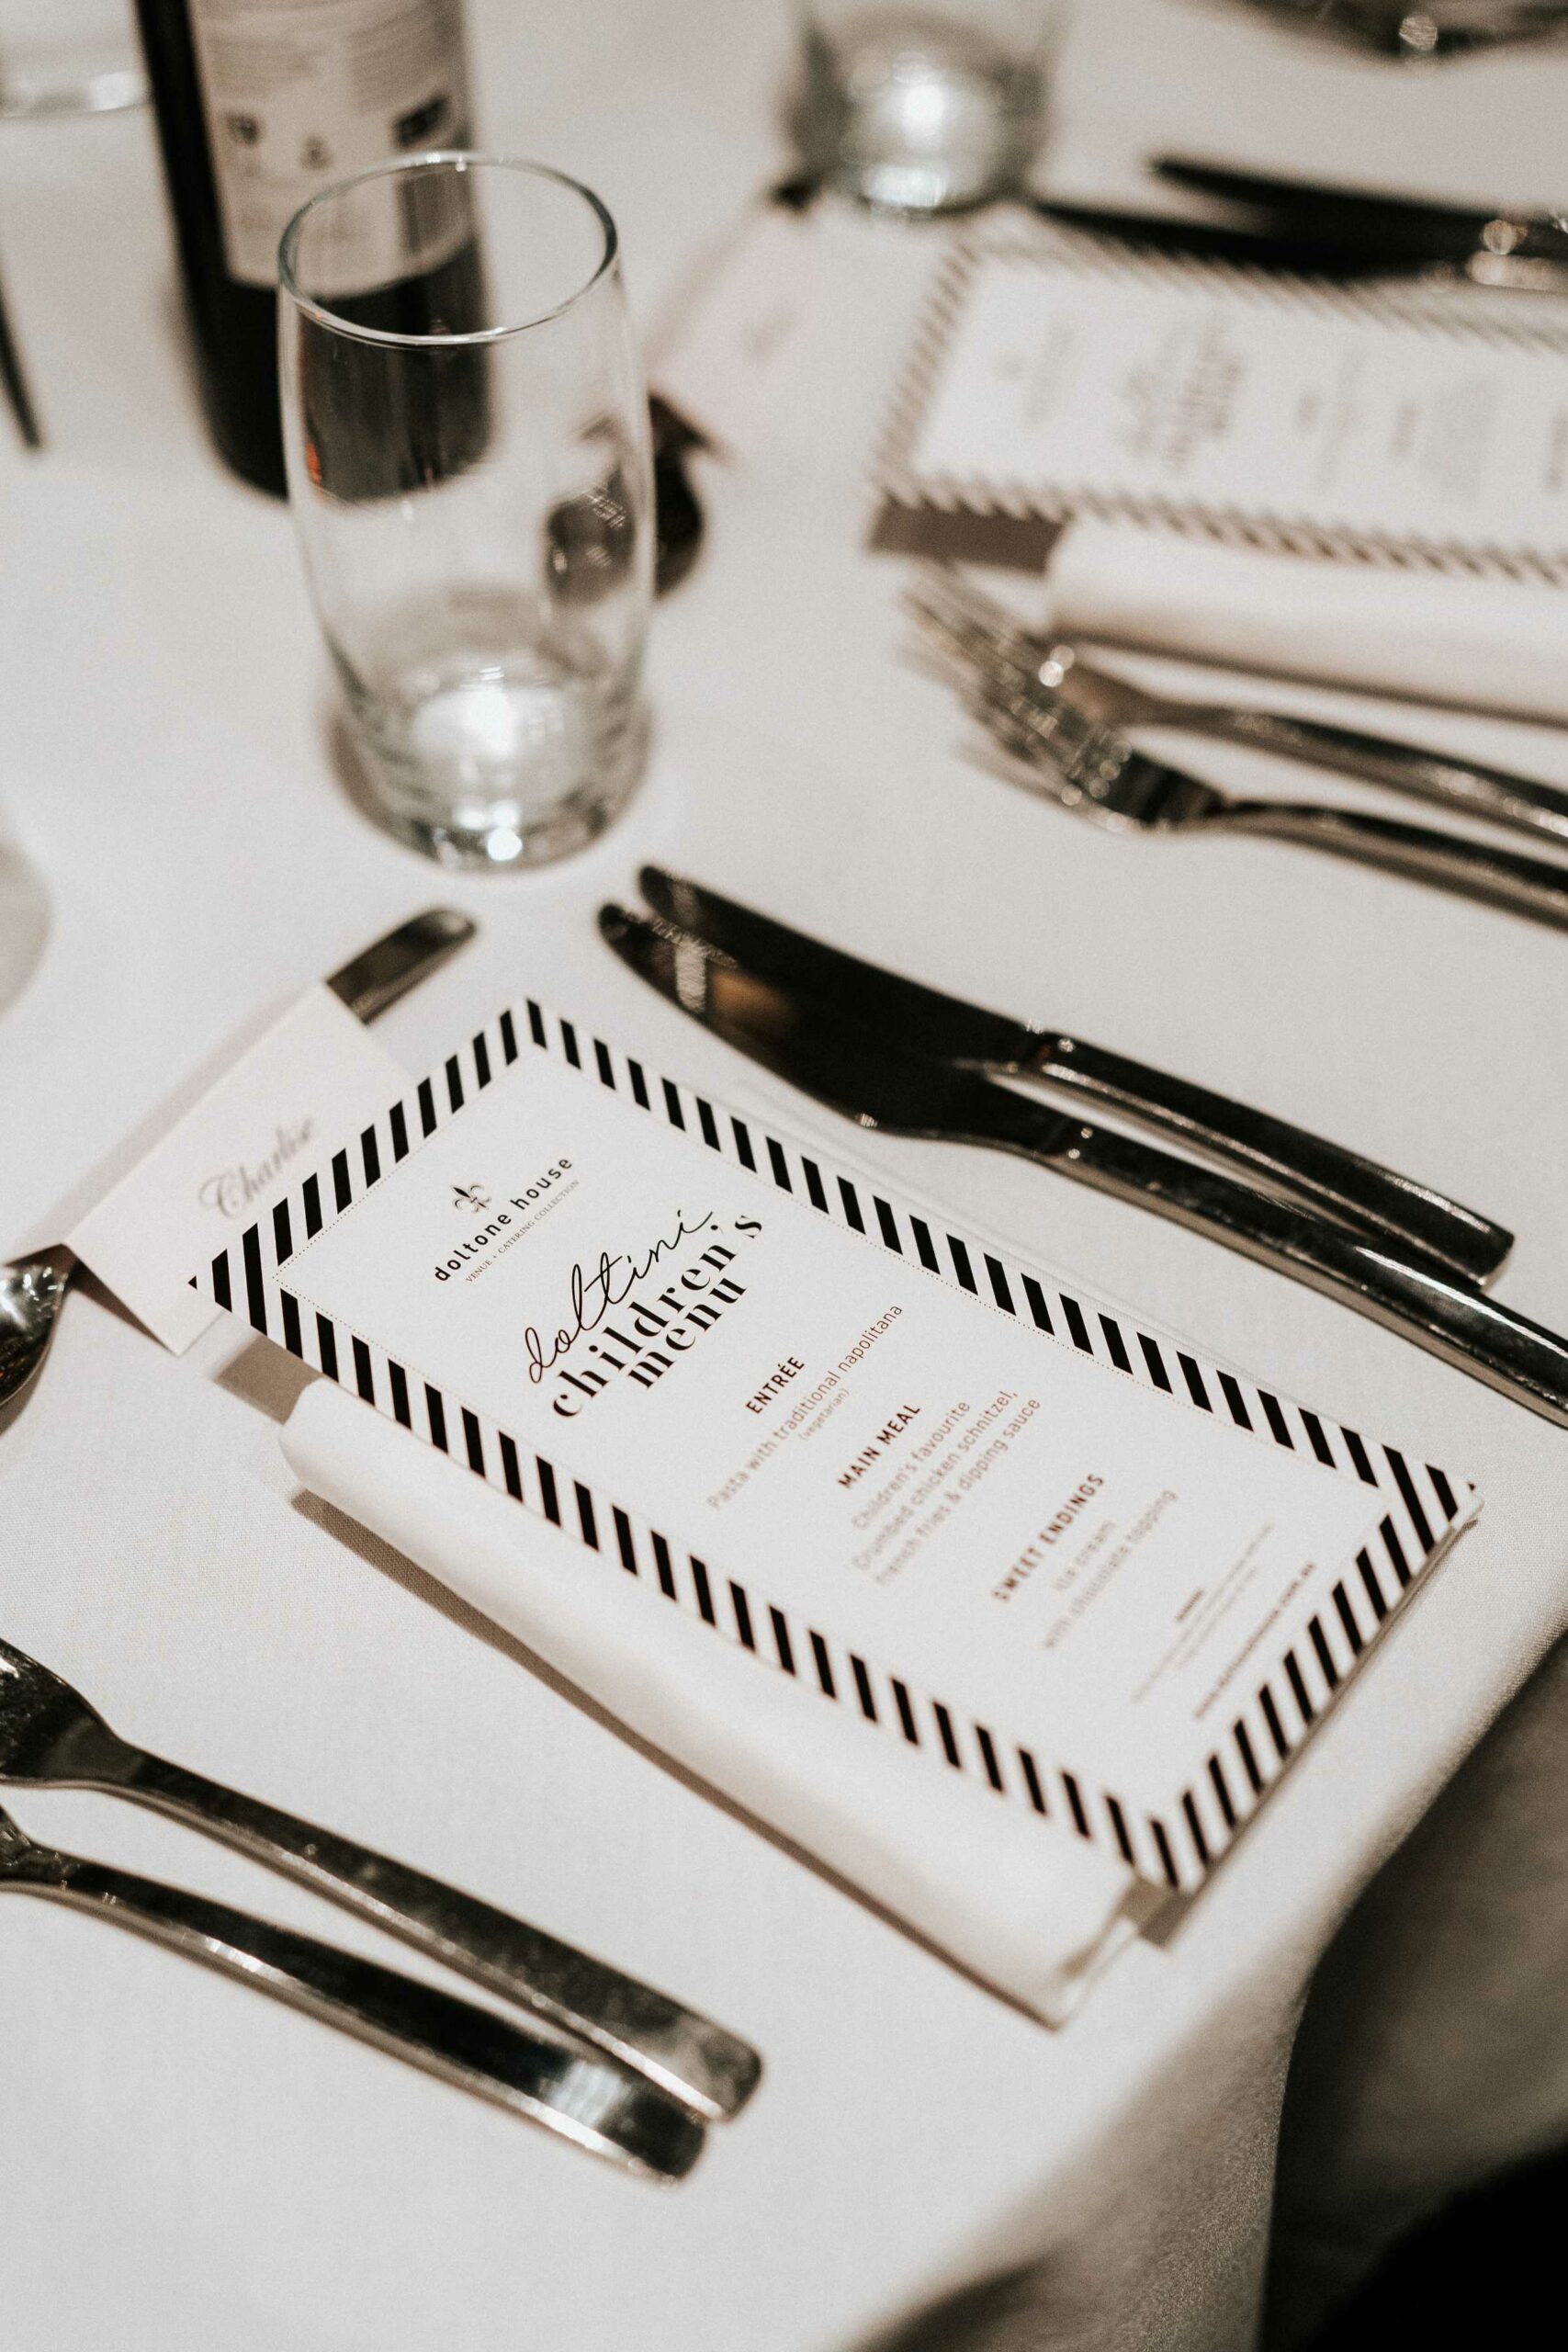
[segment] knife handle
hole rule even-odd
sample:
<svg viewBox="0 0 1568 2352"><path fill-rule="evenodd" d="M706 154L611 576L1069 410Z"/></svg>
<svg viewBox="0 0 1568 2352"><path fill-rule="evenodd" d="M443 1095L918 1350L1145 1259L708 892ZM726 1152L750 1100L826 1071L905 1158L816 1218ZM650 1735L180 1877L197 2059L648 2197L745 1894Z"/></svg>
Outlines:
<svg viewBox="0 0 1568 2352"><path fill-rule="evenodd" d="M1319 849L1488 903L1555 927L1568 928L1568 864L1556 865L1438 831L1337 808L1300 803L1236 800L1210 820L1225 828Z"/></svg>
<svg viewBox="0 0 1568 2352"><path fill-rule="evenodd" d="M1506 1228L1411 1178L1245 1104L1068 1035L1044 1037L1027 1066L1029 1074L1115 1107L1193 1146L1239 1164L1244 1170L1363 1230L1437 1258L1467 1279L1484 1285L1507 1258L1514 1238Z"/></svg>
<svg viewBox="0 0 1568 2352"><path fill-rule="evenodd" d="M527 2032L489 2010L382 1965L225 1905L108 1866L29 1845L23 1867L0 1874L0 1890L16 1887L117 1922L378 2046L458 2086L495 2100L592 2152L662 2180L677 2180L689 2171L704 2143L704 2127L649 2086L602 2060Z"/></svg>
<svg viewBox="0 0 1568 2352"><path fill-rule="evenodd" d="M1203 711L1205 730L1268 752L1411 794L1456 812L1568 844L1568 790L1471 761L1322 722L1257 710L1225 708Z"/></svg>
<svg viewBox="0 0 1568 2352"><path fill-rule="evenodd" d="M458 1972L592 2045L705 2121L728 2120L745 2104L761 2075L761 2060L750 2045L661 1993L473 1896L341 1837L109 1736L113 1745L94 1751L85 1783L110 1789L211 1833L266 1865L279 1867Z"/></svg>
<svg viewBox="0 0 1568 2352"><path fill-rule="evenodd" d="M1341 1300L1559 1425L1568 1426L1568 1342L1461 1283L1436 1261L1399 1256L1312 1215L1147 1145L1063 1119L1060 1114L995 1086L982 1131L966 1123L963 1138L996 1144L1211 1237L1301 1282Z"/></svg>
<svg viewBox="0 0 1568 2352"><path fill-rule="evenodd" d="M370 944L328 978L324 985L362 1022L369 1024L475 935L477 923L458 910L438 907L429 909Z"/></svg>

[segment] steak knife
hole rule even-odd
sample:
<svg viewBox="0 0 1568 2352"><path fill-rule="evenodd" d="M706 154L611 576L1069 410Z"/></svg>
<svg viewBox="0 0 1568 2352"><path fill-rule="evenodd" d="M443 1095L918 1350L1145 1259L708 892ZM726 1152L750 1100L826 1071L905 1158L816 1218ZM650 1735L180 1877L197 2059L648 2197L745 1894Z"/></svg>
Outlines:
<svg viewBox="0 0 1568 2352"><path fill-rule="evenodd" d="M985 1010L818 942L697 884L649 865L639 876L643 894L659 915L785 989L807 995L862 1024L897 1036L926 1057L980 1071L1038 1080L1083 1096L1235 1166L1244 1173L1377 1238L1433 1257L1465 1279L1483 1284L1500 1269L1513 1243L1510 1232L1424 1184L1255 1109L1076 1037Z"/></svg>
<svg viewBox="0 0 1568 2352"><path fill-rule="evenodd" d="M795 996L670 923L654 922L613 904L600 910L601 933L626 965L705 1028L785 1081L862 1125L897 1135L979 1145L1013 1152L1203 1234L1348 1304L1557 1424L1568 1427L1568 1341L1494 1302L1435 1259L1389 1249L1213 1171L1116 1134L1104 1133L970 1070L919 1057L882 1034L837 1018L817 1000Z"/></svg>

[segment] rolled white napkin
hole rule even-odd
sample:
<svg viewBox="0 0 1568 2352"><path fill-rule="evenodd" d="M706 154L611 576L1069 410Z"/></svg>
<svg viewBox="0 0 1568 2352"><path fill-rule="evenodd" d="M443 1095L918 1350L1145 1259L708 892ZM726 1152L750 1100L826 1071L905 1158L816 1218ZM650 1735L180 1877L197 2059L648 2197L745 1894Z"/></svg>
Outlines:
<svg viewBox="0 0 1568 2352"><path fill-rule="evenodd" d="M405 1554L649 1741L797 1845L979 1976L1054 2025L1067 2018L1091 1975L1131 1939L1164 1899L1113 1860L1050 1823L1022 1815L921 1756L905 1755L625 1576L568 1552L568 1538L323 1378L303 1392L283 1433L284 1453L303 1485Z"/></svg>
<svg viewBox="0 0 1568 2352"><path fill-rule="evenodd" d="M1151 530L1079 519L1068 526L1050 555L1045 583L1053 625L1080 635L1271 674L1291 675L1431 702L1568 724L1568 593L1555 588L1243 550Z"/></svg>

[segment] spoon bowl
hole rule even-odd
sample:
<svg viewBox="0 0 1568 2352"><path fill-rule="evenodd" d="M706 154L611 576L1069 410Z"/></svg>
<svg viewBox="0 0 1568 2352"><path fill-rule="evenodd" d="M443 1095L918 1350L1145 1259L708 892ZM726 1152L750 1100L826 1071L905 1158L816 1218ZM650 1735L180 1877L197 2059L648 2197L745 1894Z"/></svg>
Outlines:
<svg viewBox="0 0 1568 2352"><path fill-rule="evenodd" d="M47 1353L73 1269L73 1261L65 1251L53 1251L0 1265L0 1412L14 1403L31 1384Z"/></svg>

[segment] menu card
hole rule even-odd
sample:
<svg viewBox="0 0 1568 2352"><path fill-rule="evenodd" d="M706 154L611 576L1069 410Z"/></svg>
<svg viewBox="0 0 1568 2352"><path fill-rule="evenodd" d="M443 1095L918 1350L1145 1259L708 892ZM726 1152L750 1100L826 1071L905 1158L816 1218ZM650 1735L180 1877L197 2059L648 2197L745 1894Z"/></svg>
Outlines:
<svg viewBox="0 0 1568 2352"><path fill-rule="evenodd" d="M963 245L942 266L909 357L881 455L879 480L896 512L925 514L941 543L941 517L1061 518L1077 513L1300 556L1387 562L1563 585L1568 571L1568 329L1513 314L1487 318L1424 295L1353 288L1169 256L1133 256L1100 240L1043 228Z"/></svg>
<svg viewBox="0 0 1568 2352"><path fill-rule="evenodd" d="M198 1285L286 1348L725 1637L898 1743L1108 1845L1156 1884L1196 1885L1349 1680L1377 1634L1475 1509L1474 1490L1147 1333L646 1067L528 1000L502 1013L212 1260Z"/></svg>

